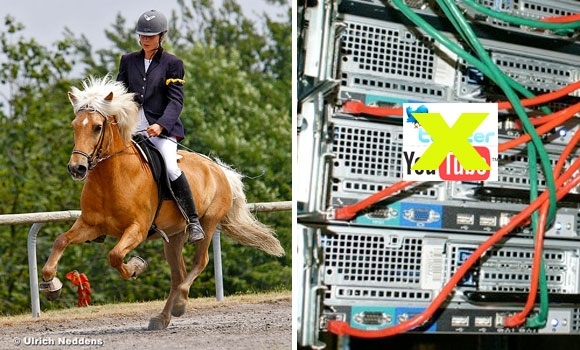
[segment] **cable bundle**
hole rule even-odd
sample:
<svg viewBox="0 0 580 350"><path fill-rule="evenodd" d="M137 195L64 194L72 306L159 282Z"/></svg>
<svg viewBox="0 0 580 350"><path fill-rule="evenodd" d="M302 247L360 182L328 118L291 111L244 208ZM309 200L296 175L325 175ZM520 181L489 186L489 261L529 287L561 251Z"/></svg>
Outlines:
<svg viewBox="0 0 580 350"><path fill-rule="evenodd" d="M575 160L568 168L564 169L566 161L580 140L580 132L576 133L567 145L553 169L540 136L561 125L580 112L580 102L554 113L548 107L540 107L545 116L530 118L525 107L541 105L567 95L580 88L580 82L576 82L556 91L537 96L500 70L490 57L454 0L436 0L439 6L464 40L477 56L473 56L462 47L436 30L401 0L391 0L392 4L416 25L451 51L479 70L500 87L508 100L498 104L500 110L512 109L518 117L524 132L522 136L500 144L498 148L500 152L525 144L530 164L530 204L477 248L446 283L439 294L423 312L406 321L382 330L362 330L354 328L344 321L330 320L327 326L330 332L340 335L349 335L364 338L385 337L403 333L428 323L472 266L495 244L519 226L531 220L531 226L534 233L534 256L528 298L521 312L506 317L504 327L518 327L524 325L531 328L545 327L548 311L548 292L543 260L543 246L544 232L554 221L557 202L580 183L580 175L576 173L580 165L580 159ZM580 28L580 14L546 18L539 20L517 17L489 9L471 0L464 0L465 4L486 15L517 25L553 31L557 33L568 33ZM391 196L416 184L409 181L401 181L357 203L339 208L334 211L334 218L338 220L349 220L365 208L387 197ZM402 108L369 107L353 101L345 101L342 106L344 113L365 114L383 117L402 117ZM546 183L546 191L538 193L538 168L543 172ZM540 305L538 315L529 316L534 306L539 288Z"/></svg>

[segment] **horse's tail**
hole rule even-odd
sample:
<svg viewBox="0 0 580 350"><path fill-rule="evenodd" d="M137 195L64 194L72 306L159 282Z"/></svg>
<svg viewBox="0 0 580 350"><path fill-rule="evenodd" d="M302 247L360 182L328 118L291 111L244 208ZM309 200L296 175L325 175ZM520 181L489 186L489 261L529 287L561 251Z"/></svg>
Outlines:
<svg viewBox="0 0 580 350"><path fill-rule="evenodd" d="M225 217L221 222L221 230L230 238L243 245L255 247L269 254L276 256L283 256L285 252L276 236L274 230L268 226L258 221L248 208L241 174L221 162L220 164L226 175L232 191L233 201L231 208Z"/></svg>

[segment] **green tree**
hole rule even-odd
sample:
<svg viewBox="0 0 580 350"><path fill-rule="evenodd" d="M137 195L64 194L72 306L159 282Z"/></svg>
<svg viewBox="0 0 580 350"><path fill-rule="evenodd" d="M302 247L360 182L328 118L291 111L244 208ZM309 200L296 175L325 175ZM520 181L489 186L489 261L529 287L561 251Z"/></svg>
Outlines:
<svg viewBox="0 0 580 350"><path fill-rule="evenodd" d="M73 55L67 41L58 42L57 51L51 51L32 39L23 39L19 35L23 28L12 16L6 16L4 23L6 29L0 33L0 82L9 91L3 96L6 104L0 113L0 138L2 145L0 156L0 214L12 213L52 211L78 207L78 194L81 187L73 183L62 186L63 179L68 177L66 167L72 144L61 141L70 139L71 134L70 123L72 117L65 91L71 86L66 77L72 70L70 59ZM7 310L20 310L29 303L26 244L25 246L27 228L20 226L0 226L0 239L3 243L0 252L0 282L4 287L0 294L0 312Z"/></svg>

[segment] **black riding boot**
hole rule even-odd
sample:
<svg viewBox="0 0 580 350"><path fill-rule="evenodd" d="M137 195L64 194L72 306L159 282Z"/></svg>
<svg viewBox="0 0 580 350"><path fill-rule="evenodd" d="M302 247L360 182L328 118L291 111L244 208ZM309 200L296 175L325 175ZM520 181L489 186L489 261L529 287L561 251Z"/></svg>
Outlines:
<svg viewBox="0 0 580 350"><path fill-rule="evenodd" d="M203 240L206 237L199 221L198 214L190 187L184 173L182 173L179 177L171 182L171 186L179 205L185 212L188 218L187 222L186 231L188 235L188 242L193 243Z"/></svg>

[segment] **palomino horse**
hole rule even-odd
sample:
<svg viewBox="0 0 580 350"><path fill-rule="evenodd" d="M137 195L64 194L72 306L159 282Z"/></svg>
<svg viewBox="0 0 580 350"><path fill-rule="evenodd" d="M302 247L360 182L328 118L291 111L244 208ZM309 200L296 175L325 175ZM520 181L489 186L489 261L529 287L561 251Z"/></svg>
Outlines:
<svg viewBox="0 0 580 350"><path fill-rule="evenodd" d="M158 190L150 170L131 140L137 120L138 107L133 101L133 93L128 93L123 85L106 76L102 78L90 77L82 83L84 90L73 87L69 95L75 115L72 125L74 132L74 148L68 166L69 172L74 180L85 181L81 196L81 215L69 230L56 238L50 255L42 270L43 281L40 286L50 300L58 297L62 284L56 276L57 264L67 246L94 240L106 234L118 238L118 242L108 254L109 264L118 270L123 279L135 278L147 266L142 259L124 261L126 255L146 239L161 237L157 233L148 238L148 233L153 223L165 233L164 252L171 271L171 289L165 306L161 313L150 319L148 329L163 329L168 326L172 315L178 317L185 313L190 286L208 264L208 249L213 233L219 224L226 235L243 245L253 246L271 255L281 256L285 253L271 228L261 223L248 211L241 175L225 165L194 153L181 151L179 166L189 180L206 238L197 244L191 272L187 273L182 250L186 237L184 230L186 222L174 201L163 201L158 213Z"/></svg>

